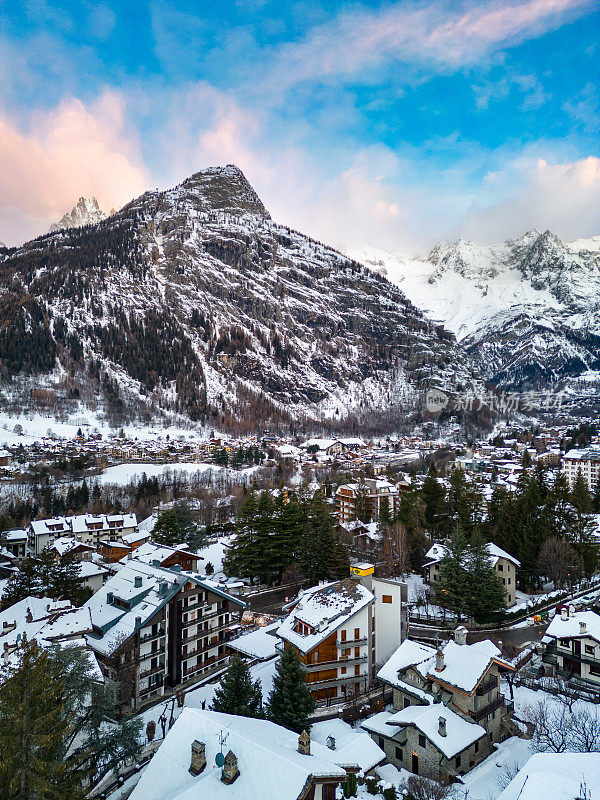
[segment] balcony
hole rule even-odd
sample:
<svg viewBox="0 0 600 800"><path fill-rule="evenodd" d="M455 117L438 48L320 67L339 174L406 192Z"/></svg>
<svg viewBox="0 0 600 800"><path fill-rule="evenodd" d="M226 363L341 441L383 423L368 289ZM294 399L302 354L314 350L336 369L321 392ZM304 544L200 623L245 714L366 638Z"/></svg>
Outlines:
<svg viewBox="0 0 600 800"><path fill-rule="evenodd" d="M226 654L223 654L211 657L204 661L189 668L184 668L182 671L182 675L184 679L188 678L208 667L212 665L218 664L218 662L227 662L230 657ZM184 658L192 657L190 654Z"/></svg>
<svg viewBox="0 0 600 800"><path fill-rule="evenodd" d="M150 667L138 673L138 679L144 678L156 673L160 672L164 672L165 666L165 660L161 659L158 664L154 667Z"/></svg>
<svg viewBox="0 0 600 800"><path fill-rule="evenodd" d="M513 711L514 705L512 701L506 701L503 695L498 695L494 700L482 708L475 711L469 711L469 714L474 721L478 722L499 708L506 707L508 713Z"/></svg>
<svg viewBox="0 0 600 800"><path fill-rule="evenodd" d="M165 628L161 627L156 633L151 633L140 635L139 639L140 643L143 643L165 635Z"/></svg>
<svg viewBox="0 0 600 800"><path fill-rule="evenodd" d="M362 656L340 659L328 661L316 662L308 664L302 664L303 669L307 672L316 672L322 670L332 669L340 667L353 666L358 664L367 662L368 657L366 654Z"/></svg>
<svg viewBox="0 0 600 800"><path fill-rule="evenodd" d="M477 686L476 691L476 696L481 696L494 689L498 686L498 679L496 675L484 683Z"/></svg>
<svg viewBox="0 0 600 800"><path fill-rule="evenodd" d="M344 641L338 640L336 644L337 649L345 649L349 647L357 646L362 645L366 645L368 642L368 638L366 637L364 638L356 639Z"/></svg>

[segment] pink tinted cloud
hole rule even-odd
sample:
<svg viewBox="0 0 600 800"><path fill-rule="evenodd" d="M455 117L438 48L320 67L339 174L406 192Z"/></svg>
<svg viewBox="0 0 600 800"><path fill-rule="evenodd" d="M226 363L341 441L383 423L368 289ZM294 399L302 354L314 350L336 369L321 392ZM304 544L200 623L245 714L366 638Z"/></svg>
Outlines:
<svg viewBox="0 0 600 800"><path fill-rule="evenodd" d="M148 178L140 156L135 135L126 124L124 99L119 93L107 90L95 102L87 106L75 98L63 101L56 109L35 115L29 128L25 130L7 116L0 117L0 239L12 245L44 232L50 224L72 208L80 196L95 195L104 211L119 207L146 188Z"/></svg>
<svg viewBox="0 0 600 800"><path fill-rule="evenodd" d="M568 20L584 15L594 7L594 0L496 0L485 2L446 3L441 0L435 0L426 4L395 4L376 12L358 11L343 12L335 19L312 30L303 41L286 44L279 48L270 67L268 83L285 88L303 80L352 76L364 69L392 60L409 60L415 63L428 62L430 66L455 67L475 62L500 47L509 46L556 28Z"/></svg>

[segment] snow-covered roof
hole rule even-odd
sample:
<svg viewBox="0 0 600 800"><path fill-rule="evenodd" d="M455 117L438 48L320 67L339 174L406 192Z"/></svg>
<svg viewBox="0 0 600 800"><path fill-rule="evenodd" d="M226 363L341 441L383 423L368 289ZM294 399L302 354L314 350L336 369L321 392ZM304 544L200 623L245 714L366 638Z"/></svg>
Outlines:
<svg viewBox="0 0 600 800"><path fill-rule="evenodd" d="M353 579L349 578L309 589L301 596L299 601L277 631L278 636L290 642L302 652L308 652L335 631L346 623L356 614L375 600L373 595L364 585ZM294 627L297 621L304 623L313 631L307 634L295 632Z"/></svg>
<svg viewBox="0 0 600 800"><path fill-rule="evenodd" d="M80 541L73 537L60 537L54 541L51 549L54 549L61 556L77 548L81 547L87 550L94 549L88 545Z"/></svg>
<svg viewBox="0 0 600 800"><path fill-rule="evenodd" d="M409 666L413 666L435 656L435 648L417 642L407 638L397 649L381 668L377 675L380 679L393 686L397 685L399 681L399 672L406 670Z"/></svg>
<svg viewBox="0 0 600 800"><path fill-rule="evenodd" d="M546 635L557 638L588 637L600 642L600 615L592 611L582 611L573 613L564 621L560 614L556 614L546 630ZM582 622L585 627L583 631L581 626Z"/></svg>
<svg viewBox="0 0 600 800"><path fill-rule="evenodd" d="M341 719L336 718L312 724L310 732L311 739L332 750L332 756L337 764L343 767L358 764L364 775L385 759L385 753L368 734L359 732Z"/></svg>
<svg viewBox="0 0 600 800"><path fill-rule="evenodd" d="M495 566L499 559L502 558L512 562L516 567L520 567L520 562L514 557L493 543L486 543L486 549L487 549L491 566ZM440 561L446 556L448 549L446 546L440 543L434 543L425 556L426 561L425 566L429 566Z"/></svg>
<svg viewBox="0 0 600 800"><path fill-rule="evenodd" d="M7 541L26 541L28 537L27 532L22 529L14 529L16 530L6 531L4 535Z"/></svg>
<svg viewBox="0 0 600 800"><path fill-rule="evenodd" d="M75 535L95 531L103 531L118 528L135 528L137 524L136 514L100 515L83 514L70 517L60 517L31 521L31 527L34 535L53 535L62 531L71 533Z"/></svg>
<svg viewBox="0 0 600 800"><path fill-rule="evenodd" d="M600 753L539 753L531 756L504 790L498 796L496 800L572 800L581 796L582 784L587 788L587 798L600 797Z"/></svg>
<svg viewBox="0 0 600 800"><path fill-rule="evenodd" d="M583 449L573 449L564 454L564 459L585 461L589 460L594 461L600 461L600 448L596 446Z"/></svg>
<svg viewBox="0 0 600 800"><path fill-rule="evenodd" d="M447 758L452 758L467 748L476 741L487 735L486 729L475 723L467 721L441 703L430 705L412 705L392 715L386 722L387 726L397 725L401 727L412 724L431 741L437 749L443 753ZM439 730L440 726L440 718L444 718L446 725L446 734L442 735Z"/></svg>
<svg viewBox="0 0 600 800"><path fill-rule="evenodd" d="M280 625L280 621L276 622L245 634L228 642L228 647L244 655L261 660L266 660L276 655L276 646L278 642L276 631Z"/></svg>
<svg viewBox="0 0 600 800"><path fill-rule="evenodd" d="M298 753L298 735L270 721L194 709L184 708L130 796L130 800L197 800L200 796L216 800L253 800L260 798L279 798L283 800L296 800L311 777L345 780L346 771L335 763L335 753L317 742L311 742L311 756ZM224 755L230 750L236 755L240 774L230 786L221 781L221 769L214 766L216 754L222 751ZM196 740L204 743L207 766L198 776L190 775L191 745ZM220 741L226 735L225 743L221 748Z"/></svg>
<svg viewBox="0 0 600 800"><path fill-rule="evenodd" d="M154 542L148 541L136 548L132 553L125 556L121 559L121 564L134 559L153 565L156 560L161 564L168 559L179 552L188 553L196 559L198 559L197 555L190 552L185 544L179 545L175 547L164 545L155 544Z"/></svg>

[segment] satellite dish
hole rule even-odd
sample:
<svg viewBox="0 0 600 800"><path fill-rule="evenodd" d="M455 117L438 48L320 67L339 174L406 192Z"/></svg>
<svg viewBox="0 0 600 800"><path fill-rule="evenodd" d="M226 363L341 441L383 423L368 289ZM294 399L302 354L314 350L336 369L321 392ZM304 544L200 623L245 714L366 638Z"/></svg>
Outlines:
<svg viewBox="0 0 600 800"><path fill-rule="evenodd" d="M218 752L216 755L215 760L216 764L218 767L222 767L224 765L225 761L225 757L222 752Z"/></svg>

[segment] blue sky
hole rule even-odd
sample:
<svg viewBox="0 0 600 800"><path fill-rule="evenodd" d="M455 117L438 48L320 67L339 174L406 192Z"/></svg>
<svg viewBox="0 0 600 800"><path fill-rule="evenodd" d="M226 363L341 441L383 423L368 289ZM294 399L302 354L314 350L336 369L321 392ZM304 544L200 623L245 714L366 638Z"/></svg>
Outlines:
<svg viewBox="0 0 600 800"><path fill-rule="evenodd" d="M600 0L481 0L477 2L292 2L261 0L170 2L53 3L42 0L0 0L0 171L0 239L12 244L39 233L82 195L95 194L104 208L117 207L147 188L169 186L207 165L234 162L244 170L275 218L339 246L355 248L368 244L410 253L429 248L436 240L462 235L484 243L519 234L529 227L550 228L569 239L600 233L599 62Z"/></svg>

